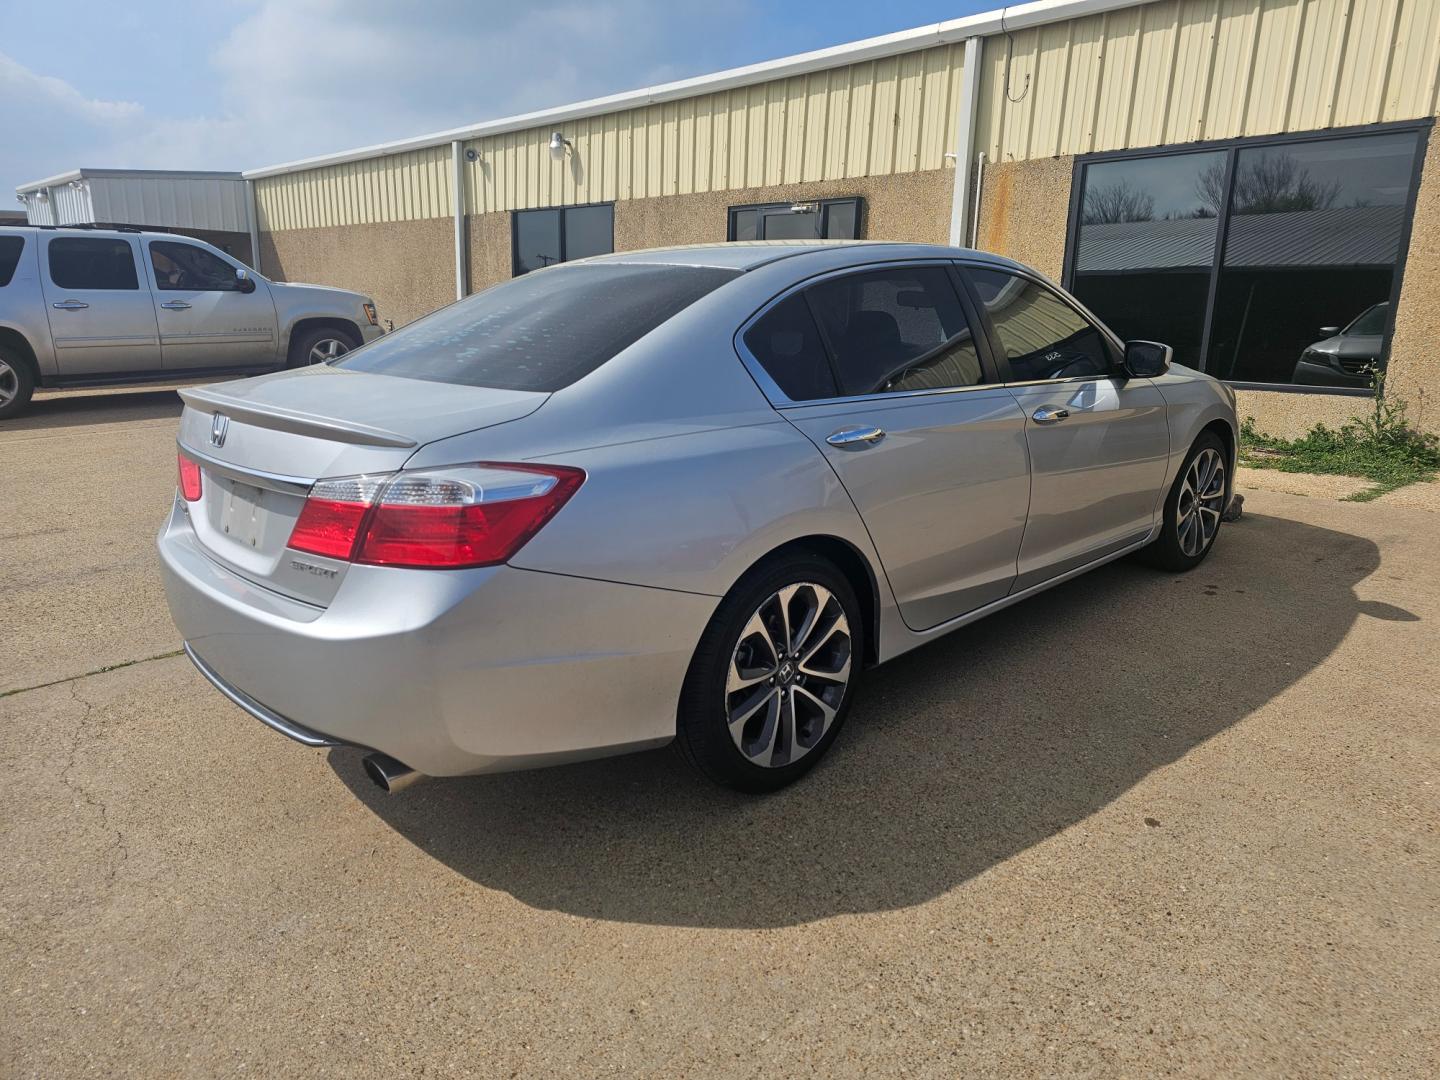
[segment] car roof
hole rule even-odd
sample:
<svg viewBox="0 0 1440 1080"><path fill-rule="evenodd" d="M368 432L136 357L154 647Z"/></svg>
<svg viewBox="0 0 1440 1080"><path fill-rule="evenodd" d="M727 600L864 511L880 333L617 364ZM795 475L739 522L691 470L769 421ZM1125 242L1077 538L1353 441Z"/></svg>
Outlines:
<svg viewBox="0 0 1440 1080"><path fill-rule="evenodd" d="M785 259L824 255L834 256L838 249L854 249L858 262L884 261L917 258L962 258L1005 266L1019 266L1011 260L993 253L935 244L864 240L832 240L790 241L737 241L656 248L600 255L577 261L585 263L620 263L725 268L747 271Z"/></svg>

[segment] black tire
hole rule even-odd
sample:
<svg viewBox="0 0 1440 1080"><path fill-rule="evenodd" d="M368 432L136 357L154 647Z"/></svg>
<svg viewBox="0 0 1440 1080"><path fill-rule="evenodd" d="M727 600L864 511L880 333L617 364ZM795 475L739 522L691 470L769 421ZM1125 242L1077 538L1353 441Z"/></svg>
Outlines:
<svg viewBox="0 0 1440 1080"><path fill-rule="evenodd" d="M356 334L352 331L332 326L321 326L305 330L296 335L292 336L288 354L287 366L291 368L304 367L321 361L311 358L312 352L327 342L337 342L335 358L359 347L360 341Z"/></svg>
<svg viewBox="0 0 1440 1080"><path fill-rule="evenodd" d="M761 564L742 578L719 605L697 647L682 690L677 721L676 749L696 768L715 782L749 792L771 792L796 781L817 763L837 738L854 698L865 649L863 615L850 582L832 563L813 554L795 553ZM774 630L770 629L770 652L755 670L773 667L780 684L774 691L758 681L753 687L726 694L731 665L743 643L759 652L765 639L756 634L741 638L752 619L780 615L772 601L791 585L803 586L790 600L801 630L808 625L815 633L792 647L792 657L813 648L808 669L776 657ZM746 755L731 735L729 710L740 712L752 701L774 694L776 710L772 720L768 703L756 722L757 746L764 743L763 731L777 731L768 744L781 762L762 765ZM845 674L843 685L813 672L820 667ZM822 589L836 602L845 620L841 624ZM803 612L813 604L817 612L814 622L806 622ZM825 726L825 707L834 708L834 718ZM783 713L788 687L792 712ZM756 696L745 700L740 695L753 692Z"/></svg>
<svg viewBox="0 0 1440 1080"><path fill-rule="evenodd" d="M28 361L10 349L0 348L0 421L17 417L27 409L35 388L34 372Z"/></svg>
<svg viewBox="0 0 1440 1080"><path fill-rule="evenodd" d="M1227 495L1230 487L1228 472L1231 466L1228 450L1223 440L1213 431L1206 431L1200 435L1192 446L1165 500L1161 533L1142 553L1145 560L1156 567L1175 572L1187 572L1202 563L1218 538ZM1181 528L1181 501L1184 497L1188 503L1187 482L1191 477L1192 465L1208 451L1215 453L1226 472L1220 477L1218 502L1212 497L1207 500L1204 518L1217 511L1208 539L1201 533L1197 550L1193 538L1189 543L1190 551Z"/></svg>

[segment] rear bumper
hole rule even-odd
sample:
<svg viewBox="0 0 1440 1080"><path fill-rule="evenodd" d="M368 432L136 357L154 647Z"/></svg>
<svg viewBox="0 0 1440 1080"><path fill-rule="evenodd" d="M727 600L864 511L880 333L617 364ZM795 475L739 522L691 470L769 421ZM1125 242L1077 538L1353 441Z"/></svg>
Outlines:
<svg viewBox="0 0 1440 1080"><path fill-rule="evenodd" d="M215 562L198 545L182 507L176 507L159 538L162 574L171 613L198 668L226 697L272 728L309 745L351 744L378 750L427 775L456 775L528 768L658 746L673 738L679 692L695 645L718 598L517 569L509 566L442 572L351 566L329 607L320 609L257 586Z"/></svg>

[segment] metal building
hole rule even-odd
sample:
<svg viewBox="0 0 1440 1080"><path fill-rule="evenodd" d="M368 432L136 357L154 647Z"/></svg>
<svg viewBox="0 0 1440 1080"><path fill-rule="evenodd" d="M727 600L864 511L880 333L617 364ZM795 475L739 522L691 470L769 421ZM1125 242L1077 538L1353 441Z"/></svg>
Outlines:
<svg viewBox="0 0 1440 1080"><path fill-rule="evenodd" d="M1123 335L1170 340L1182 360L1228 378L1241 389L1241 411L1275 434L1296 434L1318 421L1337 424L1363 405L1376 366L1387 366L1386 388L1404 394L1418 423L1440 430L1440 153L1430 139L1440 93L1440 0L1044 0L683 81L251 172L262 272L368 291L397 325L518 272L588 254L677 243L785 236L857 237L969 244L1020 258L1063 282Z"/></svg>

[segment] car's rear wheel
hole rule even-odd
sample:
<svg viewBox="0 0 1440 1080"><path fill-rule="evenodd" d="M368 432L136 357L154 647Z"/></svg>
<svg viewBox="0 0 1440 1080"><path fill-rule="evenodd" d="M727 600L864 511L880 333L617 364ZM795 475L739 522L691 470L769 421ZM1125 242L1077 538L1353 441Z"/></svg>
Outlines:
<svg viewBox="0 0 1440 1080"><path fill-rule="evenodd" d="M288 365L293 368L333 361L358 347L359 342L351 332L335 327L317 327L300 333L291 340Z"/></svg>
<svg viewBox="0 0 1440 1080"><path fill-rule="evenodd" d="M1212 430L1201 434L1192 447L1165 501L1161 534L1145 551L1148 561L1162 568L1182 572L1198 566L1206 557L1217 539L1226 505L1228 466L1226 445Z"/></svg>
<svg viewBox="0 0 1440 1080"><path fill-rule="evenodd" d="M682 693L678 719L677 747L692 764L717 782L748 791L771 791L789 784L811 769L838 736L852 701L863 652L864 627L858 602L847 578L829 562L814 555L796 554L762 565L742 579L718 607L697 648Z"/></svg>
<svg viewBox="0 0 1440 1080"><path fill-rule="evenodd" d="M26 410L34 390L34 376L29 364L25 360L8 350L0 348L0 420L11 418Z"/></svg>

